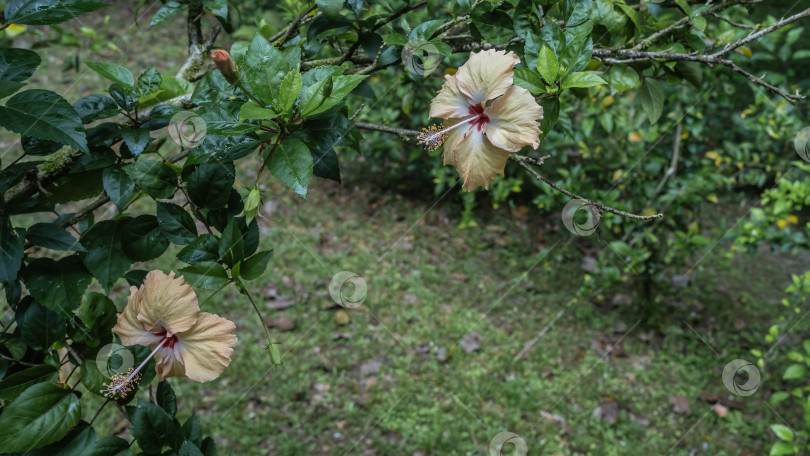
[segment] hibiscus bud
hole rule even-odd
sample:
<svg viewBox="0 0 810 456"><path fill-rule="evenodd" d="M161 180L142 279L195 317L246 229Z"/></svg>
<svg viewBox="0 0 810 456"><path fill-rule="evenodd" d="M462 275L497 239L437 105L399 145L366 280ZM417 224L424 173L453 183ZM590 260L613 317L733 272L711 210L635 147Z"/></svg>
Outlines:
<svg viewBox="0 0 810 456"><path fill-rule="evenodd" d="M247 222L250 222L254 218L256 214L261 201L261 197L258 188L253 188L249 193L244 202L244 212Z"/></svg>
<svg viewBox="0 0 810 456"><path fill-rule="evenodd" d="M212 50L211 56L216 66L221 72L222 74L229 83L234 84L239 78L238 71L234 62L228 52L224 50Z"/></svg>

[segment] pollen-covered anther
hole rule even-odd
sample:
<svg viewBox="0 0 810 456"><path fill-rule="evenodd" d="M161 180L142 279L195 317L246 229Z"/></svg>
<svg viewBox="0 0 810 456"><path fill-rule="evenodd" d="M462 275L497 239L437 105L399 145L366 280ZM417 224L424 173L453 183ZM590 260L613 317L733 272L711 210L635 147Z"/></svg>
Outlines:
<svg viewBox="0 0 810 456"><path fill-rule="evenodd" d="M446 137L446 130L436 125L431 126L423 129L417 138L417 143L424 145L425 149L433 151L442 145Z"/></svg>
<svg viewBox="0 0 810 456"><path fill-rule="evenodd" d="M134 369L130 368L127 372L114 374L110 379L110 383L104 383L105 389L100 391L104 396L110 399L123 398L127 397L133 390L137 388L138 381L140 380L141 376L140 372L133 374Z"/></svg>

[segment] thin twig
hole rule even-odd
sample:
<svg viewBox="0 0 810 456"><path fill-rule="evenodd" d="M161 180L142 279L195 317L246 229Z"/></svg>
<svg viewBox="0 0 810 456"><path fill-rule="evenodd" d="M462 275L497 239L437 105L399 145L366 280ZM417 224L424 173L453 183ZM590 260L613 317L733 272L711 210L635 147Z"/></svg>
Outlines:
<svg viewBox="0 0 810 456"><path fill-rule="evenodd" d="M515 158L519 165L528 171L535 178L544 182L556 190L572 198L580 200L595 208L627 218L646 221L662 218L663 214L657 214L649 216L642 216L619 210L590 200L581 196L575 194L557 185L552 181L541 175L531 167L529 161L526 160L527 157L515 154L511 154L512 158Z"/></svg>
<svg viewBox="0 0 810 456"><path fill-rule="evenodd" d="M758 27L754 25L748 25L740 23L735 22L713 11L710 15L735 27L740 28L754 30Z"/></svg>
<svg viewBox="0 0 810 456"><path fill-rule="evenodd" d="M277 46L282 45L287 42L286 41L290 39L293 33L298 27L302 20L317 7L317 4L313 4L302 12L284 29L272 37L271 38L270 42ZM279 39L275 36L280 34L282 35Z"/></svg>

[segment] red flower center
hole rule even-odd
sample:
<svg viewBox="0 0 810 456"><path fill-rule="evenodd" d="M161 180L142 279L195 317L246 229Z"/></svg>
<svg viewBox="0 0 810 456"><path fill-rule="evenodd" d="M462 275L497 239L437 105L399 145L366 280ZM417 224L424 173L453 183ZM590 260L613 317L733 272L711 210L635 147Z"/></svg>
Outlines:
<svg viewBox="0 0 810 456"><path fill-rule="evenodd" d="M487 124L490 120L488 116L484 112L484 108L480 102L479 104L469 107L468 111L471 116L476 116L474 120L470 120L473 126L477 126L479 131L481 130L483 125Z"/></svg>
<svg viewBox="0 0 810 456"><path fill-rule="evenodd" d="M166 332L165 330L158 333L153 333L154 336L162 337L161 342L165 348L173 349L175 344L179 341L175 334L171 338L166 337Z"/></svg>

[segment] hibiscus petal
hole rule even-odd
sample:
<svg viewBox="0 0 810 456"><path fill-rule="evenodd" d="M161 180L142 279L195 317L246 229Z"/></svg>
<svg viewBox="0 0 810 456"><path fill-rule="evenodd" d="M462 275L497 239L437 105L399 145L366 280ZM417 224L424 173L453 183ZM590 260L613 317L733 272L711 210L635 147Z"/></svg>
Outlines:
<svg viewBox="0 0 810 456"><path fill-rule="evenodd" d="M476 53L471 53L468 61L459 68L455 76L460 90L468 99L471 105L477 105L493 99L503 94L513 83L513 68L521 60L512 52L498 51L490 49Z"/></svg>
<svg viewBox="0 0 810 456"><path fill-rule="evenodd" d="M477 127L468 128L460 127L450 132L445 143L445 164L454 164L463 180L464 180L463 189L471 191L480 186L488 187L490 181L498 174L503 175L506 162L509 157L509 153L494 146Z"/></svg>
<svg viewBox="0 0 810 456"><path fill-rule="evenodd" d="M485 114L489 117L489 121L484 127L485 134L496 147L512 152L516 152L526 145L530 145L534 148L539 147L539 137L541 132L537 121L543 118L543 109L537 103L529 91L521 87L513 86L507 89L503 96L493 101L491 105L485 109Z"/></svg>
<svg viewBox="0 0 810 456"><path fill-rule="evenodd" d="M460 118L470 116L469 110L470 106L469 102L459 89L456 77L452 75L446 75L444 84L441 89L431 103L429 117L446 119L451 118Z"/></svg>
<svg viewBox="0 0 810 456"><path fill-rule="evenodd" d="M139 311L138 296L138 289L135 287L131 287L128 302L123 312L118 314L117 322L112 331L119 336L123 345L142 345L147 346L159 343L162 338L153 334L145 328L143 324L137 317Z"/></svg>
<svg viewBox="0 0 810 456"><path fill-rule="evenodd" d="M166 337L170 337L177 333L186 331L194 325L200 311L196 295L190 285L185 283L182 276L174 279L174 272L170 272L168 276L161 271L156 270L148 273L143 284L138 291L139 307L138 318L146 329L152 332L159 332L166 331Z"/></svg>
<svg viewBox="0 0 810 456"><path fill-rule="evenodd" d="M155 354L156 366L156 372L158 375L160 381L162 381L166 378L171 377L180 377L185 376L185 369L182 363L176 358L175 349L163 348Z"/></svg>
<svg viewBox="0 0 810 456"><path fill-rule="evenodd" d="M177 335L179 340L174 347L174 355L185 367L186 374L192 381L205 382L213 380L221 374L229 364L233 348L237 341L237 337L232 333L236 328L234 323L227 319L202 311L193 327L186 331Z"/></svg>
<svg viewBox="0 0 810 456"><path fill-rule="evenodd" d="M449 165L456 166L456 151L458 143L463 139L470 127L471 126L461 126L454 129L447 133L443 143L443 153L444 165ZM443 125L446 130L462 120L454 119L449 119L444 121Z"/></svg>

